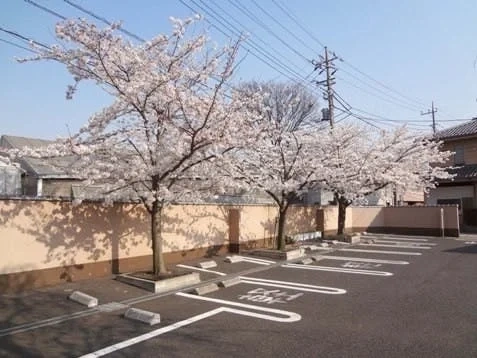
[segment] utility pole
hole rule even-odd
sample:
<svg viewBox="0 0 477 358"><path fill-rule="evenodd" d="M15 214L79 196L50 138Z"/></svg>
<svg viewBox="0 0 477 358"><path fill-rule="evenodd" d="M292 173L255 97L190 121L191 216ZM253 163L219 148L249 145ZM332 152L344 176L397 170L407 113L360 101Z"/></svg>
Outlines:
<svg viewBox="0 0 477 358"><path fill-rule="evenodd" d="M435 114L437 112L437 108L434 107L434 102L432 101L431 109L426 112L422 112L421 110L421 115L427 115L431 114L432 116L432 125L433 132L434 136L436 133L436 129Z"/></svg>
<svg viewBox="0 0 477 358"><path fill-rule="evenodd" d="M323 98L328 101L328 110L327 117L325 116L325 112L323 112L324 115L323 120L329 120L331 128L333 128L334 122L334 94L332 86L335 84L335 78L333 77L337 70L334 65L334 61L338 58L335 53L332 53L332 57L330 59L326 45L325 50L324 56L320 55L320 60L318 61L313 60L312 63L315 67L315 71L320 69L319 76L324 72L326 73L326 79L319 81L314 82L319 86L325 86L326 94Z"/></svg>

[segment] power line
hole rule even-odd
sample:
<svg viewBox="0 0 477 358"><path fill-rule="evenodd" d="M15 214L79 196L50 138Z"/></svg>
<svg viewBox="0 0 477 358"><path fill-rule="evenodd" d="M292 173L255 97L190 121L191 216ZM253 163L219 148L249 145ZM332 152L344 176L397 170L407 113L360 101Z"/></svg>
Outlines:
<svg viewBox="0 0 477 358"><path fill-rule="evenodd" d="M112 27L112 23L103 17L81 6L70 0L63 0L64 2L82 12ZM119 26L118 30L123 33L141 42L146 42L146 40L145 40L139 36Z"/></svg>
<svg viewBox="0 0 477 358"><path fill-rule="evenodd" d="M269 43L268 43L258 36L257 36L251 31L247 28L239 21L237 19L235 16L230 16L230 14L225 10L214 0L208 0L213 3L216 8L220 10L232 20L239 26L249 34L253 36L262 44L265 46L269 47ZM294 66L295 64L286 56L281 52L275 50L274 52L281 58L286 61L290 64ZM236 29L238 28L233 27Z"/></svg>
<svg viewBox="0 0 477 358"><path fill-rule="evenodd" d="M68 19L64 16L60 14L55 11L48 8L35 2L31 0L23 0L27 3L36 7L57 17L63 19L61 20L66 20Z"/></svg>
<svg viewBox="0 0 477 358"><path fill-rule="evenodd" d="M305 27L301 25L297 18L293 13L283 2L275 0L271 1L289 18L307 34L323 48L325 47L324 43L323 43L311 32Z"/></svg>
<svg viewBox="0 0 477 358"><path fill-rule="evenodd" d="M312 48L312 47L302 40L302 39L292 32L280 22L265 9L255 0L252 0L256 7L258 8L268 17L283 30L294 38L313 53L316 51ZM281 38L278 39L283 42Z"/></svg>
<svg viewBox="0 0 477 358"><path fill-rule="evenodd" d="M242 46L249 50L252 55L279 73L291 80L298 83L303 84L303 77L295 71L288 66L285 65L272 54L268 51L263 49L259 46L256 45L254 41L248 39L247 44L251 47L256 51L260 53L259 55L249 48ZM224 28L237 37L236 30L231 30L227 23L230 25L229 21L225 19L219 14L217 15L225 21L219 19L212 13L203 7L193 0L190 0L192 3L220 24ZM225 31L215 24L210 21L206 19L211 25L223 34L228 37L229 35ZM192 11L197 12L197 10L192 7L183 0L179 0L181 3ZM269 61L265 60L263 57L267 58ZM286 74L282 71L289 72ZM212 12L217 13L213 10L212 8ZM273 62L273 64L269 62ZM276 68L278 67L282 69ZM234 27L233 25L230 26Z"/></svg>
<svg viewBox="0 0 477 358"><path fill-rule="evenodd" d="M31 52L37 54L35 53L39 53L32 49L15 43L4 39L0 38L0 42L2 42L18 48Z"/></svg>
<svg viewBox="0 0 477 358"><path fill-rule="evenodd" d="M404 95L398 91L387 85L378 80L375 79L371 76L360 70L360 69L353 65L349 62L343 59L343 63L370 80L385 88L401 97L413 102L419 105L424 105L424 103L420 100L412 99L412 98L405 95Z"/></svg>
<svg viewBox="0 0 477 358"><path fill-rule="evenodd" d="M403 102L403 100L396 96L391 95L387 93L381 89L375 86L371 85L364 81L360 78L352 73L342 68L339 68L341 72L345 73L355 79L359 82L367 86L375 91L388 97L397 103L401 103L404 106L411 108L415 108L416 111L421 109L417 105L407 102Z"/></svg>
<svg viewBox="0 0 477 358"><path fill-rule="evenodd" d="M273 3L289 18L305 33L319 45L325 48L325 44L316 37L308 28L304 26L290 8L285 5L282 1L278 0L272 0ZM343 63L347 66L368 79L369 80L390 91L402 98L407 100L420 106L424 105L423 101L418 99L414 99L400 92L380 81L374 78L368 74L358 68L349 62L343 59Z"/></svg>
<svg viewBox="0 0 477 358"><path fill-rule="evenodd" d="M416 110L416 109L390 99L377 94L373 93L366 89L352 82L341 77L337 77L337 78L351 86L376 98L381 99L381 100L397 106L413 112L417 111Z"/></svg>
<svg viewBox="0 0 477 358"><path fill-rule="evenodd" d="M17 38L27 42L31 44L34 44L42 47L47 49L51 49L50 48L49 46L37 41L35 41L30 38L20 34L17 32L12 30L8 30L2 27L0 27L0 31L5 33L9 35Z"/></svg>

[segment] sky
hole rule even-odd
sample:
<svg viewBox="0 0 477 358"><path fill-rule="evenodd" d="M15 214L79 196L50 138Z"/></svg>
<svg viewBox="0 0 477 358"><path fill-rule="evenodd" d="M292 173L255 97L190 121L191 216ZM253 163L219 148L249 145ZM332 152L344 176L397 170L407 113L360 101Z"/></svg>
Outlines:
<svg viewBox="0 0 477 358"><path fill-rule="evenodd" d="M420 114L429 110L433 100L437 109L436 117L437 129L451 127L477 116L477 1L463 0L446 1L442 0L336 0L332 1L310 0L157 0L70 0L76 4L110 21L122 21L123 28L145 39L171 31L169 16L184 18L198 12L204 16L202 27L209 31L210 40L224 46L241 33L247 35L239 55L240 65L234 77L234 84L244 81L290 81L304 84L319 97L320 107L327 107L319 88L312 81L324 79L314 69L312 62L324 54L323 44L337 56L334 90L342 103L336 102L336 122L356 121L380 128L390 128L405 123L413 130L431 134L431 116ZM17 38L0 30L0 108L0 134L52 139L74 133L96 112L110 103L111 99L93 84L82 84L72 101L65 98L66 87L74 82L61 64L45 62L19 63L15 60L32 54L14 45L29 46ZM60 19L24 0L2 0L0 14L0 28L46 44L55 44L55 25ZM38 4L68 18L85 18L102 26L107 26L63 0L33 0ZM344 105L353 116L345 117Z"/></svg>

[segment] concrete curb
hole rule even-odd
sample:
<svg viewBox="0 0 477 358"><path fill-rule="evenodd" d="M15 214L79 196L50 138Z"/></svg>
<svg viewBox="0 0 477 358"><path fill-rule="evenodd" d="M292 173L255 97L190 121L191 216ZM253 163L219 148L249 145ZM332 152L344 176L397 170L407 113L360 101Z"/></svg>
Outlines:
<svg viewBox="0 0 477 358"><path fill-rule="evenodd" d="M192 272L185 275L179 276L172 278L166 279L159 281L154 281L140 278L125 274L117 276L116 279L119 281L145 289L154 293L160 293L170 291L177 289L183 288L197 284L201 282L199 273L195 272Z"/></svg>

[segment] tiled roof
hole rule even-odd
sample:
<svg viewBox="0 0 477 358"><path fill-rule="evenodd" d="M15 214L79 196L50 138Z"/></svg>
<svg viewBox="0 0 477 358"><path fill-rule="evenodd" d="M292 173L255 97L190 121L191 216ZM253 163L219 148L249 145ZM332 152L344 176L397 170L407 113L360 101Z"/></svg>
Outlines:
<svg viewBox="0 0 477 358"><path fill-rule="evenodd" d="M41 158L23 157L20 161L26 170L32 172L39 177L64 178L68 178L75 179L66 173L74 162L75 158L71 156L68 157L48 158ZM0 147L7 148L21 149L25 147L35 148L44 147L55 142L48 140L6 135L2 135L0 139Z"/></svg>
<svg viewBox="0 0 477 358"><path fill-rule="evenodd" d="M463 137L477 135L477 117L471 120L460 125L445 129L440 131L435 134L440 139L448 139L456 137Z"/></svg>
<svg viewBox="0 0 477 358"><path fill-rule="evenodd" d="M455 168L449 169L447 171L451 174L456 174L452 181L467 180L477 180L477 164L471 164L469 165L463 165Z"/></svg>

